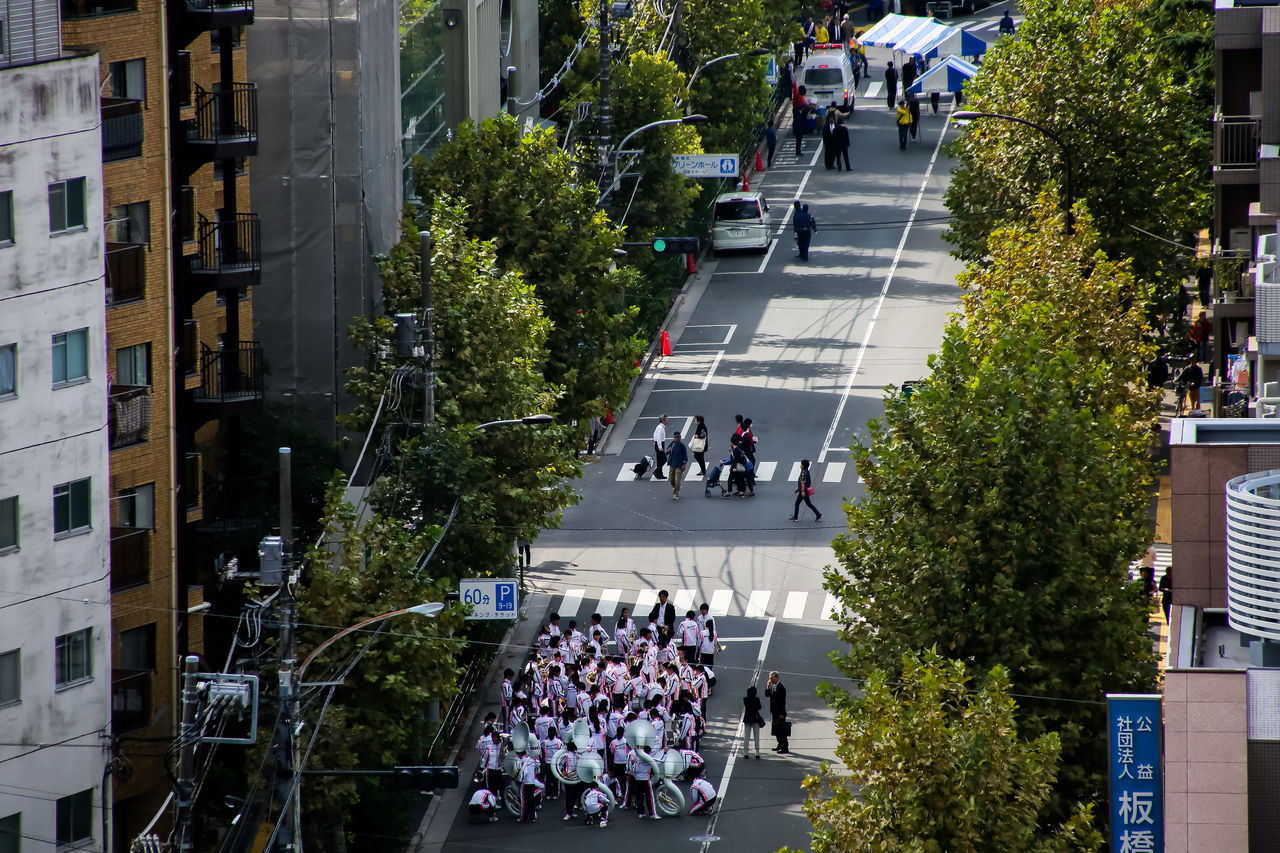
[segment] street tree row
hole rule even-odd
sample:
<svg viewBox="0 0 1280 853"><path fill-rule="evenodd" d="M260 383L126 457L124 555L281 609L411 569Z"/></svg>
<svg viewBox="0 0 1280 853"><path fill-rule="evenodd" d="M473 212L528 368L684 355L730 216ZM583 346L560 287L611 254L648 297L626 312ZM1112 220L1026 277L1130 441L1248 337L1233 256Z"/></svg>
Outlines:
<svg viewBox="0 0 1280 853"><path fill-rule="evenodd" d="M865 442L851 448L867 495L847 508L851 532L834 543L840 564L827 572L827 586L844 604L836 663L854 687L829 686L825 694L836 709L841 766L830 766L807 781L814 851L983 850L1097 850L1103 843L1097 827L1105 796L1105 693L1153 691L1158 681L1148 622L1151 603L1128 569L1151 542L1147 509L1154 469L1149 453L1158 400L1143 375L1163 325L1174 318L1189 259L1173 245L1204 224L1208 199L1204 65L1206 7L1196 4L1026 0L1018 36L994 45L966 97L972 111L1010 115L1044 126L1068 151L1039 129L997 118L976 118L953 148L960 163L948 191L952 242L968 266L958 281L964 299L930 364L929 381L908 397L893 390ZM1068 163L1073 170L1075 227L1070 234L1062 207ZM1166 51L1176 31L1183 53Z"/></svg>

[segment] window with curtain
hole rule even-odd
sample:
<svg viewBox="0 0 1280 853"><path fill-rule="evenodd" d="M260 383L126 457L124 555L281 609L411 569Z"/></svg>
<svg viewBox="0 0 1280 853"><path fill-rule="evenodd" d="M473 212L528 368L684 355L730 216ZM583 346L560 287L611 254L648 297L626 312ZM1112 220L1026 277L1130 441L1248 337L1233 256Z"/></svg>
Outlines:
<svg viewBox="0 0 1280 853"><path fill-rule="evenodd" d="M54 388L88 378L88 363L87 358L88 328L53 335L53 374Z"/></svg>
<svg viewBox="0 0 1280 853"><path fill-rule="evenodd" d="M0 345L0 399L16 395L16 344Z"/></svg>
<svg viewBox="0 0 1280 853"><path fill-rule="evenodd" d="M86 179L81 177L48 184L49 202L50 232L55 234L82 229L86 226Z"/></svg>
<svg viewBox="0 0 1280 853"><path fill-rule="evenodd" d="M92 678L93 673L92 660L92 628L86 628L81 630L59 636L56 640L56 685L60 687Z"/></svg>
<svg viewBox="0 0 1280 853"><path fill-rule="evenodd" d="M129 386L151 386L151 346L149 342L118 349L116 356L116 375L115 384Z"/></svg>

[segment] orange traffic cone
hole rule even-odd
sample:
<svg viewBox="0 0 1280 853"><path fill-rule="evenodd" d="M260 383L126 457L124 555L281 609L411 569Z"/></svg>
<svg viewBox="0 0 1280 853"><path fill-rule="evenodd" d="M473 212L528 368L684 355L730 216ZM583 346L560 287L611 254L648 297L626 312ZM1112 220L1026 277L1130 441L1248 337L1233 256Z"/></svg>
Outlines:
<svg viewBox="0 0 1280 853"><path fill-rule="evenodd" d="M749 184L747 174L744 172L742 176L742 183L741 190L744 192L749 191Z"/></svg>
<svg viewBox="0 0 1280 853"><path fill-rule="evenodd" d="M686 253L686 265L687 273L692 274L696 272L694 255L691 253Z"/></svg>
<svg viewBox="0 0 1280 853"><path fill-rule="evenodd" d="M761 151L757 148L756 155L756 161L755 168L757 172L764 171L765 167Z"/></svg>
<svg viewBox="0 0 1280 853"><path fill-rule="evenodd" d="M672 353L668 332L664 330L661 333L661 354L664 356L670 356Z"/></svg>
<svg viewBox="0 0 1280 853"><path fill-rule="evenodd" d="M615 422L610 405L606 399L606 411L603 423L607 425L611 425Z"/></svg>

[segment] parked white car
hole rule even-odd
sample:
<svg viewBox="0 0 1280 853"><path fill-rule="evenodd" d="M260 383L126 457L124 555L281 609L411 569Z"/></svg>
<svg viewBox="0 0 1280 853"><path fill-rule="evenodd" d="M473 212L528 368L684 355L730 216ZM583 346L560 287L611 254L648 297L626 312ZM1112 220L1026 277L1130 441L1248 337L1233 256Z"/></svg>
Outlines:
<svg viewBox="0 0 1280 853"><path fill-rule="evenodd" d="M750 249L767 252L771 237L770 231L771 221L768 205L760 192L747 191L722 194L715 199L712 227L712 252Z"/></svg>

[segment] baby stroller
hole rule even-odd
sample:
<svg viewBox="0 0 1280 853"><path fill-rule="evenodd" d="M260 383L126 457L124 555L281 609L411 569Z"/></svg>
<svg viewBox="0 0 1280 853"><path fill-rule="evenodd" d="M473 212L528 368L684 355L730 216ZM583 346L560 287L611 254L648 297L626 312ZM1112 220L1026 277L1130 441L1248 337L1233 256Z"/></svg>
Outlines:
<svg viewBox="0 0 1280 853"><path fill-rule="evenodd" d="M730 463L730 459L724 459L718 464L714 465L708 473L705 485L704 496L708 498L712 497L713 493L713 489L718 490L719 496L723 497L725 493L725 487L722 481L723 468Z"/></svg>

